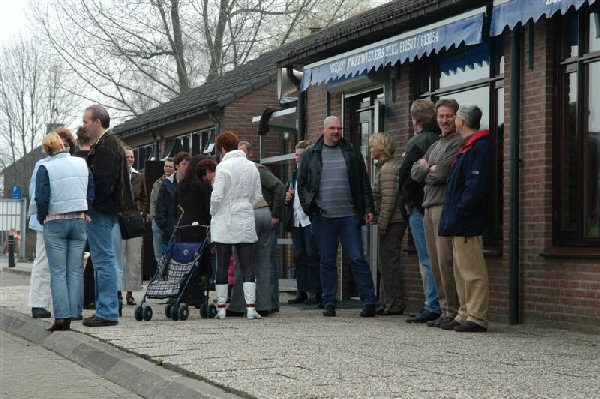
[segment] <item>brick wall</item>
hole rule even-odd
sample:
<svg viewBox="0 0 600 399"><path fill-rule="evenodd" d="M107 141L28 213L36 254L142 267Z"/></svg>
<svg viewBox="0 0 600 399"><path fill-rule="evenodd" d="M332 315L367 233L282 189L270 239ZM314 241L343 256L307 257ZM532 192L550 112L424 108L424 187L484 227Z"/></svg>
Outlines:
<svg viewBox="0 0 600 399"><path fill-rule="evenodd" d="M600 265L597 260L585 259L546 257L540 255L552 246L552 179L553 105L554 50L555 46L551 23L543 19L535 25L534 68L530 71L527 66L528 40L526 29L523 38L523 47L521 106L521 134L520 225L521 301L523 320L537 319L600 327ZM505 231L508 231L508 208L505 215ZM505 158L508 163L509 144L506 148ZM505 193L508 193L508 182L505 178ZM504 175L508 177L508 164ZM504 243L509 243L507 234ZM507 109L510 103L507 95ZM506 143L510 141L507 134Z"/></svg>

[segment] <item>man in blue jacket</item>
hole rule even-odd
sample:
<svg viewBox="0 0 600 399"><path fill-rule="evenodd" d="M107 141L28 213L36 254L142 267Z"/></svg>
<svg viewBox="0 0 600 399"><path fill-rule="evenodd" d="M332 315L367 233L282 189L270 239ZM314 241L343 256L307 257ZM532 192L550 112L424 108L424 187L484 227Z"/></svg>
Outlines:
<svg viewBox="0 0 600 399"><path fill-rule="evenodd" d="M456 116L456 128L465 141L452 167L445 193L443 209L439 227L439 236L452 236L454 256L454 273L460 306L458 314L453 320L441 325L441 329L462 332L486 332L488 325L488 297L489 293L487 268L483 254L483 246L482 235L486 226L487 198L489 183L491 154L488 130L480 130L481 110L476 105L461 105Z"/></svg>

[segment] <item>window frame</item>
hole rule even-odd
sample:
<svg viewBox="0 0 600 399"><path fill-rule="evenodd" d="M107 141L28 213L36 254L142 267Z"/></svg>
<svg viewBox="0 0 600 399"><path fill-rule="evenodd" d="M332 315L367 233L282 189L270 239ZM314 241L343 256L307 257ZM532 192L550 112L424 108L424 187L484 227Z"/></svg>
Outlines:
<svg viewBox="0 0 600 399"><path fill-rule="evenodd" d="M564 205L563 193L566 182L564 178L566 173L563 164L565 147L561 144L568 138L565 124L567 120L565 102L568 98L565 80L570 73L577 73L576 91L577 98L575 114L576 118L575 148L577 152L574 161L576 170L583 170L586 160L586 147L585 138L588 133L588 122L587 111L589 107L589 73L589 64L600 63L600 50L589 53L589 16L595 12L600 13L600 3L592 6L585 6L577 11L572 10L563 16L555 16L552 21L556 35L554 39L555 49L554 60L555 68L554 85L555 89L553 109L556 116L554 120L552 137L553 143L552 182L553 186L552 207L552 239L554 247L600 247L600 237L585 237L585 208L586 178L578 179L575 186L577 203L572 207L575 211L575 230L569 230L565 229L562 222ZM569 23L573 17L577 17L578 27L578 56L564 57L570 37L565 33L569 31Z"/></svg>

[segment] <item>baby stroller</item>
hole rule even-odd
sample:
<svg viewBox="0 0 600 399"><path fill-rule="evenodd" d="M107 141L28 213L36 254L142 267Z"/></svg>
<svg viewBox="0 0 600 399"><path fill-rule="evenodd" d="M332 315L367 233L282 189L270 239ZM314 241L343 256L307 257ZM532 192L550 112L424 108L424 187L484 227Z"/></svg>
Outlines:
<svg viewBox="0 0 600 399"><path fill-rule="evenodd" d="M168 299L165 308L165 316L175 321L180 320L186 320L189 316L189 306L200 308L200 314L202 318L214 318L217 312L215 305L208 303L210 269L210 251L207 238L198 243L177 243L176 237L178 231L184 228L208 228L208 226L194 224L186 226L180 225L183 213L179 218L170 239L166 250L157 266L157 270L149 282L145 295L135 310L135 319L139 321L143 320L148 321L153 317L153 311L150 305L146 303L146 299Z"/></svg>

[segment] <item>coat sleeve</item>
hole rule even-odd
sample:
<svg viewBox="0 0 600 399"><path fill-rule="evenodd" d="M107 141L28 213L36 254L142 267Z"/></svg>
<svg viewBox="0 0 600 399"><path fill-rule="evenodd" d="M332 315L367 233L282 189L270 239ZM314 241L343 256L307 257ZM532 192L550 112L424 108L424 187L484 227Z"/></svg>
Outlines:
<svg viewBox="0 0 600 399"><path fill-rule="evenodd" d="M407 149L399 169L398 174L399 202L402 204L407 204L414 193L419 187L416 181L412 178L411 173L413 167L416 162L423 157L424 153L416 144Z"/></svg>
<svg viewBox="0 0 600 399"><path fill-rule="evenodd" d="M411 178L417 182L424 182L428 174L428 168L417 163L418 159L428 159L430 154L431 149L432 145L425 153L425 155L415 160L411 168Z"/></svg>
<svg viewBox="0 0 600 399"><path fill-rule="evenodd" d="M224 169L217 166L210 202L210 212L211 216L214 216L222 205L222 203L225 198L225 192L228 186L230 181L229 175ZM259 191L260 189L260 181L259 183ZM255 172L258 174L258 171Z"/></svg>
<svg viewBox="0 0 600 399"><path fill-rule="evenodd" d="M262 184L260 173L259 174L258 168L255 167L252 172L253 190L252 194L250 198L250 201L253 206L255 205L263 198L262 193L262 188L261 184Z"/></svg>
<svg viewBox="0 0 600 399"><path fill-rule="evenodd" d="M272 193L272 206L271 213L273 218L280 219L281 217L281 212L285 199L285 186L269 169L265 167L259 171L261 180L261 184L263 188Z"/></svg>
<svg viewBox="0 0 600 399"><path fill-rule="evenodd" d="M44 220L48 214L51 192L48 172L46 168L42 164L39 168L36 174L36 182L35 199L37 210L37 219L39 223L43 225Z"/></svg>
<svg viewBox="0 0 600 399"><path fill-rule="evenodd" d="M448 146L443 158L437 163L434 170L429 171L425 180L426 184L436 185L445 184L447 181L450 174L451 168L450 168L457 156L459 151L463 144L463 140L456 140Z"/></svg>
<svg viewBox="0 0 600 399"><path fill-rule="evenodd" d="M166 179L161 185L159 191L157 199L156 212L156 217L155 221L157 225L161 230L166 231L168 227L167 224L168 223L169 201L168 189L165 185L169 183Z"/></svg>
<svg viewBox="0 0 600 399"><path fill-rule="evenodd" d="M297 177L297 182L296 195L298 195L301 206L305 214L308 215L310 214L309 209L310 204L307 203L305 189L307 184L308 178L308 166L310 162L309 157L306 150L302 155L301 161L298 168Z"/></svg>
<svg viewBox="0 0 600 399"><path fill-rule="evenodd" d="M398 174L396 168L398 164L392 161L390 161L381 167L379 177L381 201L379 218L378 223L380 229L387 230L389 223L392 219L396 211L397 204Z"/></svg>
<svg viewBox="0 0 600 399"><path fill-rule="evenodd" d="M93 176L92 172L88 169L88 184L87 193L88 209L90 209L93 202L95 198L95 189Z"/></svg>
<svg viewBox="0 0 600 399"><path fill-rule="evenodd" d="M357 159L357 167L360 180L361 188L361 194L363 198L363 202L365 207L364 212L367 213L372 213L375 211L373 198L371 186L367 172L365 162L363 157L359 150L355 147L355 159ZM361 217L364 215L360 215Z"/></svg>
<svg viewBox="0 0 600 399"><path fill-rule="evenodd" d="M456 214L463 216L469 216L476 207L483 201L485 201L488 192L490 173L490 158L489 160L490 148L488 141L477 143L475 148L473 148L467 162L463 166L463 172L465 175L464 188L455 209Z"/></svg>

